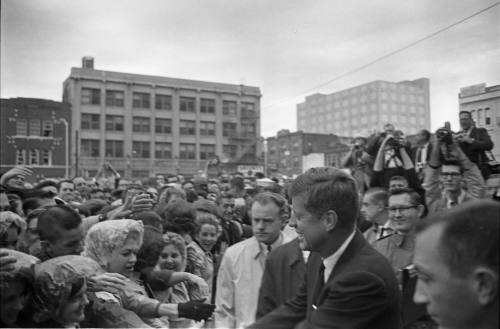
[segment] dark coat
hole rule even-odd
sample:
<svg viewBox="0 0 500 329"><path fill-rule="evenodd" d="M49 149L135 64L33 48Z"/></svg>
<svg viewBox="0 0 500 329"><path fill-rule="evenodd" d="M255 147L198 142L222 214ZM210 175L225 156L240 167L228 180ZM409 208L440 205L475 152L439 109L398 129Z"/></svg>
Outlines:
<svg viewBox="0 0 500 329"><path fill-rule="evenodd" d="M327 281L319 292L317 300L313 301L313 293L318 284L317 279L322 260L318 253L312 253L308 260L305 278L297 294L283 305L251 325L250 328L288 329L293 327L302 320L306 319L305 328L345 328L396 329L401 328L401 298L397 281L392 268L387 259L373 249L358 230L353 239L337 263Z"/></svg>
<svg viewBox="0 0 500 329"><path fill-rule="evenodd" d="M306 267L302 252L300 248L298 238L278 247L269 254L267 258L264 272L259 293L258 305L256 315L256 319L260 318L272 311L294 296L304 278Z"/></svg>
<svg viewBox="0 0 500 329"><path fill-rule="evenodd" d="M488 164L488 160L484 153L484 152L493 149L493 143L486 129L473 127L470 133L470 137L474 139L474 142L470 143L463 142L459 142L459 145L465 154L472 162L476 163L482 174L485 179L489 176L490 170Z"/></svg>

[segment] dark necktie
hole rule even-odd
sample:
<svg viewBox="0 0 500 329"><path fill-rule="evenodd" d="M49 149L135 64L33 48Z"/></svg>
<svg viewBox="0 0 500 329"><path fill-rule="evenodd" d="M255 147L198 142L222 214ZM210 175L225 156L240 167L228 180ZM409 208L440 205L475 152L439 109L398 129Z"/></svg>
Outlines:
<svg viewBox="0 0 500 329"><path fill-rule="evenodd" d="M272 248L271 245L267 245L268 254L270 251L271 253Z"/></svg>
<svg viewBox="0 0 500 329"><path fill-rule="evenodd" d="M315 284L313 299L312 299L314 303L313 308L317 307L318 298L322 289L324 286L324 275L325 267L323 263L322 261L318 272L318 276L316 282L316 286Z"/></svg>

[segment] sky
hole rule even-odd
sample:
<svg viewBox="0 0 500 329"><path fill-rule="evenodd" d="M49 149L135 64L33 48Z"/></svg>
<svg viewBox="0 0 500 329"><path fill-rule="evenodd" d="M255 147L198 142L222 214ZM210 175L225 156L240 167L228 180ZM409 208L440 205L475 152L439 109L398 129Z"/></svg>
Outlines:
<svg viewBox="0 0 500 329"><path fill-rule="evenodd" d="M305 96L319 92L327 94L376 80L399 81L426 77L430 79L431 106L431 129L435 130L449 120L453 129L458 130L458 94L461 87L485 82L488 86L500 84L500 5L414 46L366 68L327 84L337 77L435 32L497 2L493 0L359 0L343 1L321 0L181 0L1 0L0 77L2 98L19 97L43 98L62 101L62 83L69 75L71 67L80 67L82 56L94 56L95 69L256 86L261 89L261 134L268 138L281 129L296 130L296 105L304 101Z"/></svg>

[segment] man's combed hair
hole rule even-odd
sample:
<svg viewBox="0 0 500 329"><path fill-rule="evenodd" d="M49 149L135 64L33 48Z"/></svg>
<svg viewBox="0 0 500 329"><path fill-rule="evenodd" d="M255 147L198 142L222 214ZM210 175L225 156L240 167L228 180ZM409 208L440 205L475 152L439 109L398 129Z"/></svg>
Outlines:
<svg viewBox="0 0 500 329"><path fill-rule="evenodd" d="M82 222L80 215L75 210L68 206L64 205L55 205L49 207L39 215L37 226L41 240L53 241L61 235L60 229L69 230L77 228Z"/></svg>
<svg viewBox="0 0 500 329"><path fill-rule="evenodd" d="M478 200L476 201L470 201L431 216L425 220L419 225L418 230L420 232L431 229L435 229L439 225L443 225L443 230L439 247L439 251L450 270L452 274L461 277L465 276L471 272L476 266L485 266L499 273L499 259L500 203L489 200Z"/></svg>
<svg viewBox="0 0 500 329"><path fill-rule="evenodd" d="M338 217L340 226L350 228L355 225L359 210L359 197L356 182L353 177L339 169L332 167L317 167L308 170L294 181L290 187L289 193L292 198L301 195L305 196L305 207L307 211L318 217L330 210L335 211Z"/></svg>
<svg viewBox="0 0 500 329"><path fill-rule="evenodd" d="M265 204L271 203L275 204L279 209L279 214L282 215L287 215L289 212L288 203L286 199L281 195L273 192L271 192L265 191L267 192L262 192L257 194L253 199L253 203L257 202L258 203L262 205L267 205Z"/></svg>
<svg viewBox="0 0 500 329"><path fill-rule="evenodd" d="M418 193L414 190L411 188L394 188L390 190L389 191L389 198L392 196L401 195L405 194L409 195L411 204L416 206L417 205L421 205L423 204L422 199Z"/></svg>
<svg viewBox="0 0 500 329"><path fill-rule="evenodd" d="M364 193L369 197L369 200L374 204L378 204L382 203L383 206L386 207L388 206L388 190L382 187L374 187L369 189Z"/></svg>

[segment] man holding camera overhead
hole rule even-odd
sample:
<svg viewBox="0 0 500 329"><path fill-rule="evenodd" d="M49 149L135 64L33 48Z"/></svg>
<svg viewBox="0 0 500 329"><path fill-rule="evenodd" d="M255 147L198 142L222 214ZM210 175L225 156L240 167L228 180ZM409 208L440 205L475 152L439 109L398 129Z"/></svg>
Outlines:
<svg viewBox="0 0 500 329"><path fill-rule="evenodd" d="M425 178L423 185L426 191L426 203L430 214L468 201L481 198L483 193L484 181L478 166L467 157L458 143L458 139L454 137L448 125L437 130L428 165L426 169Z"/></svg>
<svg viewBox="0 0 500 329"><path fill-rule="evenodd" d="M458 144L468 158L477 165L485 181L491 173L485 151L490 151L493 147L493 143L485 128L476 128L474 125L470 111L461 111L459 114L460 125L462 129L456 136Z"/></svg>

